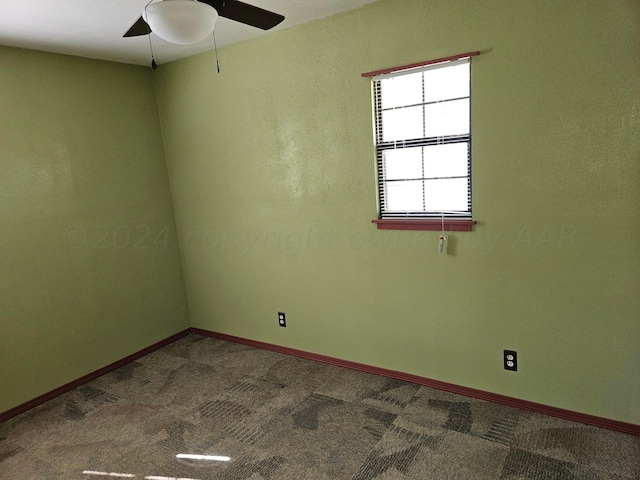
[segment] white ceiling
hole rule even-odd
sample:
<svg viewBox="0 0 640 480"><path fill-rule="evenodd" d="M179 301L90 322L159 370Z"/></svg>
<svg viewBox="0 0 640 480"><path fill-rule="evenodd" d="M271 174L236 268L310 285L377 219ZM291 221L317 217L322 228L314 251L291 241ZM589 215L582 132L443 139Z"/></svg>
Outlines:
<svg viewBox="0 0 640 480"><path fill-rule="evenodd" d="M140 16L147 0L0 0L0 45L17 47L105 60L142 65L150 65L149 36L123 38L123 35ZM223 18L218 19L215 32L218 48L272 32L360 7L376 0L241 0L258 7L284 15L286 20L271 30L265 31ZM213 49L212 37L197 44L188 46L173 45L152 34L153 47L157 63L162 64Z"/></svg>

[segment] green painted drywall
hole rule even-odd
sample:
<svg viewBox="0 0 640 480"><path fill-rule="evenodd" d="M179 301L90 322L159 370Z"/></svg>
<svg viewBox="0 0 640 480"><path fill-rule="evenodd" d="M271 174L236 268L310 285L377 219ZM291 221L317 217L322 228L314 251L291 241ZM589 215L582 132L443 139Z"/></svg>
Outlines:
<svg viewBox="0 0 640 480"><path fill-rule="evenodd" d="M0 298L0 413L148 346L188 327L189 322L176 231L154 90L149 69L10 48L0 47Z"/></svg>
<svg viewBox="0 0 640 480"><path fill-rule="evenodd" d="M640 424L640 272L638 240L640 233L640 4L632 1L514 1L384 0L361 9L267 35L220 50L221 74L217 74L213 52L162 66L154 73L193 326L351 360L603 417ZM437 256L437 232L378 231L370 222L377 215L370 82L359 73L476 50L482 53L473 59L473 209L478 225L472 233L449 233L449 254ZM518 350L519 372L507 372L502 368L502 349ZM288 328L277 327L277 310L287 312Z"/></svg>

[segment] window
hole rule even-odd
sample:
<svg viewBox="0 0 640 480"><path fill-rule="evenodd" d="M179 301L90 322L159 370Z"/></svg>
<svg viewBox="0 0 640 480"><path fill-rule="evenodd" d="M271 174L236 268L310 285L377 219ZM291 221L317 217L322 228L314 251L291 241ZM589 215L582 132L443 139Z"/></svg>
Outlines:
<svg viewBox="0 0 640 480"><path fill-rule="evenodd" d="M375 128L378 180L379 212L378 228L396 228L413 224L413 229L429 229L430 224L440 229L446 221L449 230L470 230L473 223L471 205L471 72L470 57L478 53L470 53L461 55L363 75L372 77L374 94Z"/></svg>

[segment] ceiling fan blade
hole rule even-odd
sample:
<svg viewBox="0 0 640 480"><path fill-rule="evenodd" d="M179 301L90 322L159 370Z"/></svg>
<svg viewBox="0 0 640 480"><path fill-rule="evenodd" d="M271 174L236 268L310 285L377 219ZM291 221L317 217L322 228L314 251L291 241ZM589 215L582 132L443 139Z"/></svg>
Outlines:
<svg viewBox="0 0 640 480"><path fill-rule="evenodd" d="M283 21L286 18L282 15L259 8L237 0L198 0L215 8L220 16L235 21L265 30L271 29Z"/></svg>
<svg viewBox="0 0 640 480"><path fill-rule="evenodd" d="M146 35L150 34L151 30L149 26L141 16L130 28L122 37L130 37Z"/></svg>
<svg viewBox="0 0 640 480"><path fill-rule="evenodd" d="M222 17L265 30L273 28L284 20L285 16L236 0L198 0L213 7L218 13ZM129 29L122 37L132 37L151 34L151 28L141 16Z"/></svg>

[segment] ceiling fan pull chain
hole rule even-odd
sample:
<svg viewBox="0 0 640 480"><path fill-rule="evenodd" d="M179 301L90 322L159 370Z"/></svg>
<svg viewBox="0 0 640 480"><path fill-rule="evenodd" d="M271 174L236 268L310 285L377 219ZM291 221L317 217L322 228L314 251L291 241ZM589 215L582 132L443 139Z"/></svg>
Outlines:
<svg viewBox="0 0 640 480"><path fill-rule="evenodd" d="M152 70L156 70L158 66L155 60L152 43L151 37L150 33L148 36L151 54L152 60L151 65ZM153 0L150 0L145 7L145 18L146 16L146 10L148 6Z"/></svg>
<svg viewBox="0 0 640 480"><path fill-rule="evenodd" d="M151 34L147 37L149 38L149 42L151 53L152 60L151 64L151 68L154 70L158 69L157 68L157 64L155 60L152 44L151 38Z"/></svg>
<svg viewBox="0 0 640 480"><path fill-rule="evenodd" d="M217 47L215 34L215 30L216 29L212 30L212 34L214 45L214 47L216 59L217 72L220 73L220 69L219 62Z"/></svg>

